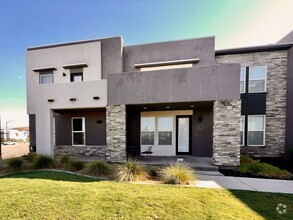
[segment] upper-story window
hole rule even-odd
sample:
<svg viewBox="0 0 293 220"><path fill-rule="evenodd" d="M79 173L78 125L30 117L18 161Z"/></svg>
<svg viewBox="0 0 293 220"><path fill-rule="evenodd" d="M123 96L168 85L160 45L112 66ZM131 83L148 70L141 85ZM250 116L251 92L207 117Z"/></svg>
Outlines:
<svg viewBox="0 0 293 220"><path fill-rule="evenodd" d="M240 93L247 93L245 92L252 93L257 93L266 92L266 84L267 74L267 70L266 66L253 66L251 67L241 67L240 74ZM247 81L248 79L248 83Z"/></svg>
<svg viewBox="0 0 293 220"><path fill-rule="evenodd" d="M135 68L138 69L143 72L144 71L152 71L163 70L172 69L185 68L189 68L193 67L193 65L199 62L199 58L190 58L192 59L175 60L163 61L157 62L143 63L135 64Z"/></svg>
<svg viewBox="0 0 293 220"><path fill-rule="evenodd" d="M267 70L266 66L255 66L253 67L249 67L249 93L253 93L264 92L266 91L266 84Z"/></svg>
<svg viewBox="0 0 293 220"><path fill-rule="evenodd" d="M74 69L70 69L70 81L73 82L79 82L83 81L83 68L72 68Z"/></svg>
<svg viewBox="0 0 293 220"><path fill-rule="evenodd" d="M48 72L44 73L40 73L39 76L39 84L48 84L53 83L53 73L51 72Z"/></svg>
<svg viewBox="0 0 293 220"><path fill-rule="evenodd" d="M240 76L240 93L245 93L246 88L245 84L246 86L246 67L241 67Z"/></svg>

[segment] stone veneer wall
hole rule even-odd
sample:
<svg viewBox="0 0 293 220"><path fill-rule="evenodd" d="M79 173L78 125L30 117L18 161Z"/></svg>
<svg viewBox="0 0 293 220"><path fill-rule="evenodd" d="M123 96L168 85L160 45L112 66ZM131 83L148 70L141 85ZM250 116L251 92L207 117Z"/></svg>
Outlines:
<svg viewBox="0 0 293 220"><path fill-rule="evenodd" d="M107 106L106 109L106 120L107 142L107 160L112 161L125 161L126 159L126 109L125 105L113 105L111 106Z"/></svg>
<svg viewBox="0 0 293 220"><path fill-rule="evenodd" d="M287 75L287 50L282 51L260 52L255 53L239 54L216 56L216 63L239 63L243 66L267 66L267 85L266 108L266 114L265 147L241 147L241 153L257 157L278 157L285 152L285 140L286 118L286 97Z"/></svg>
<svg viewBox="0 0 293 220"><path fill-rule="evenodd" d="M61 145L56 145L58 146L54 146L54 156L59 156L63 154L67 154L71 156L93 156L103 158L107 157L106 156L106 146L79 146Z"/></svg>
<svg viewBox="0 0 293 220"><path fill-rule="evenodd" d="M241 100L233 100L231 101L216 101L215 100L213 110L213 157L216 166L238 166L240 163L240 122L241 104Z"/></svg>

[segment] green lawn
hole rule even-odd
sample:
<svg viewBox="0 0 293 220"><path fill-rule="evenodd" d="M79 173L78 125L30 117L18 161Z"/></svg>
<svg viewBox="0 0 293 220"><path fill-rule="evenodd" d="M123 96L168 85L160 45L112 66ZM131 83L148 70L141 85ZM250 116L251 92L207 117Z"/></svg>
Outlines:
<svg viewBox="0 0 293 220"><path fill-rule="evenodd" d="M125 183L119 183L107 181L98 181L69 174L47 171L35 171L31 172L16 174L6 177L0 178L0 219L181 219L179 220L191 219L288 219L293 216L292 208L293 202L293 195L266 193L243 191L234 191L163 185L144 185ZM287 205L287 213L283 215L277 214L275 208L278 203L283 203Z"/></svg>

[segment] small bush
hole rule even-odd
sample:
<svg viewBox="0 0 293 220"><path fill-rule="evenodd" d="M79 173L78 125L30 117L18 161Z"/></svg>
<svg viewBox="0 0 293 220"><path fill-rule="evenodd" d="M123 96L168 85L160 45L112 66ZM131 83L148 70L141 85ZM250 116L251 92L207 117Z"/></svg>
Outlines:
<svg viewBox="0 0 293 220"><path fill-rule="evenodd" d="M251 158L247 156L244 155L240 157L240 164L250 164L256 161Z"/></svg>
<svg viewBox="0 0 293 220"><path fill-rule="evenodd" d="M81 170L85 167L85 163L82 161L78 160L76 161L69 161L67 165L70 171L75 171L73 172Z"/></svg>
<svg viewBox="0 0 293 220"><path fill-rule="evenodd" d="M61 154L60 160L60 164L65 165L67 165L69 163L70 159L69 155L67 154L63 154L62 156Z"/></svg>
<svg viewBox="0 0 293 220"><path fill-rule="evenodd" d="M35 161L37 157L37 154L33 152L29 153L27 155L23 155L23 158L27 161L31 163Z"/></svg>
<svg viewBox="0 0 293 220"><path fill-rule="evenodd" d="M156 166L148 166L146 169L147 172L149 176L156 178L160 176L159 175L161 170L162 169Z"/></svg>
<svg viewBox="0 0 293 220"><path fill-rule="evenodd" d="M118 181L127 181L131 182L136 181L142 181L147 180L148 176L147 172L146 172L142 166L138 164L136 160L130 159L128 159L127 162L117 165L115 169L115 179Z"/></svg>
<svg viewBox="0 0 293 220"><path fill-rule="evenodd" d="M292 178L292 174L285 170L281 170L281 169L272 165L265 163L254 163L250 165L247 172L253 175L257 176L273 178L277 178L288 179Z"/></svg>
<svg viewBox="0 0 293 220"><path fill-rule="evenodd" d="M9 170L14 171L18 171L22 170L23 166L23 160L20 158L11 158L13 159L9 159L8 162L8 166Z"/></svg>
<svg viewBox="0 0 293 220"><path fill-rule="evenodd" d="M161 180L165 183L170 184L187 184L190 182L195 180L196 179L195 175L193 171L189 166L184 163L180 162L179 162L172 164L168 165L161 170L160 175Z"/></svg>
<svg viewBox="0 0 293 220"><path fill-rule="evenodd" d="M33 167L37 169L41 169L48 168L52 167L54 165L54 161L52 157L45 155L37 155L33 162Z"/></svg>
<svg viewBox="0 0 293 220"><path fill-rule="evenodd" d="M110 175L112 170L111 169L107 162L103 160L99 160L92 162L88 164L85 171L87 174L101 176L105 176Z"/></svg>

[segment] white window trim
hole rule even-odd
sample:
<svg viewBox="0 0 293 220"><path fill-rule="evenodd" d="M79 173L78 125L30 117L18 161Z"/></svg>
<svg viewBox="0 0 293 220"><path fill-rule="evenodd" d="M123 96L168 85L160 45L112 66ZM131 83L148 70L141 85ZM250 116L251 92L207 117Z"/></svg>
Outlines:
<svg viewBox="0 0 293 220"><path fill-rule="evenodd" d="M53 73L47 73L45 74L39 74L39 84L43 85L44 84L52 84L54 82L53 77ZM52 80L52 82L50 83L41 83L41 79L43 76L47 76L50 75Z"/></svg>
<svg viewBox="0 0 293 220"><path fill-rule="evenodd" d="M72 141L72 146L86 146L86 138L85 123L85 117L72 117L71 121ZM82 145L75 145L74 142L74 138L73 134L75 133L84 133L84 144ZM76 119L82 119L82 131L73 131L73 120Z"/></svg>
<svg viewBox="0 0 293 220"><path fill-rule="evenodd" d="M240 78L240 83L243 82L244 82L244 90L242 93L240 90L240 94L245 94L246 92L246 83L247 71L247 67L243 67L245 66L241 67L242 68L246 69L245 70L245 73L244 80L241 80ZM239 70L241 71L241 69ZM241 72L239 73L241 74Z"/></svg>
<svg viewBox="0 0 293 220"><path fill-rule="evenodd" d="M265 146L265 142L266 130L266 115L250 115L248 116L248 120L247 135L247 146L257 146L261 147ZM249 119L250 117L254 117L256 116L265 118L263 119L264 123L263 127L264 125L263 132L264 132L263 135L263 145L255 145L249 144L249 140L248 142L249 138L248 139L249 135Z"/></svg>
<svg viewBox="0 0 293 220"><path fill-rule="evenodd" d="M243 143L241 144L240 142L240 146L244 146L245 144L245 115L241 115L241 118L243 118ZM240 132L242 131L241 129Z"/></svg>
<svg viewBox="0 0 293 220"><path fill-rule="evenodd" d="M248 89L249 93L261 93L266 92L267 88L267 66L251 66L252 67L264 67L265 69L265 77L263 78L259 78L250 80L250 67L249 68L249 74ZM256 81L258 80L265 80L264 85L264 91L258 91L254 92L250 91L250 82L252 81Z"/></svg>

